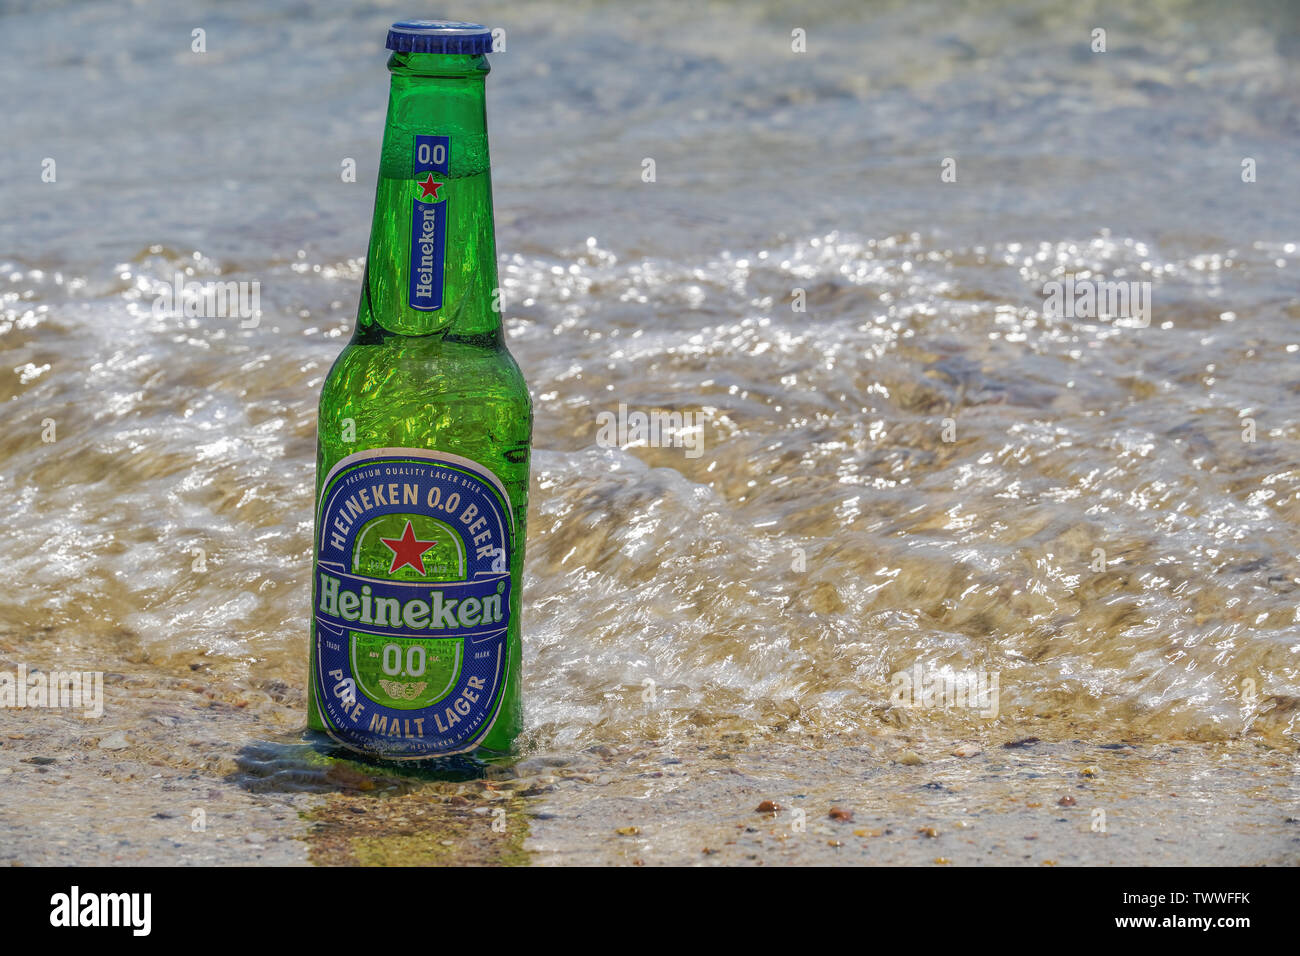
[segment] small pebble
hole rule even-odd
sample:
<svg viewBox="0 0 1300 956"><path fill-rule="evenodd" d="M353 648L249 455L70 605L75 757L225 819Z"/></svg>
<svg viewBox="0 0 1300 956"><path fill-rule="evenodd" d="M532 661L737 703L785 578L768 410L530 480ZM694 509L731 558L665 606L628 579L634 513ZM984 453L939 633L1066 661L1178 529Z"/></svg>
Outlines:
<svg viewBox="0 0 1300 956"><path fill-rule="evenodd" d="M763 800L755 808L756 812L765 813L778 813L783 807L779 804L770 800Z"/></svg>
<svg viewBox="0 0 1300 956"><path fill-rule="evenodd" d="M641 834L640 828L636 826L627 826L625 827L617 828L615 832L620 835L627 836L633 836Z"/></svg>
<svg viewBox="0 0 1300 956"><path fill-rule="evenodd" d="M839 807L832 807L827 815L832 819L841 822L852 822L854 814L852 810Z"/></svg>
<svg viewBox="0 0 1300 956"><path fill-rule="evenodd" d="M1059 805L1065 807L1075 806L1077 802L1073 796L1069 795L1064 795L1058 802Z"/></svg>
<svg viewBox="0 0 1300 956"><path fill-rule="evenodd" d="M920 755L910 750L902 753L898 760L899 763L906 766L911 766L920 765L924 762Z"/></svg>
<svg viewBox="0 0 1300 956"><path fill-rule="evenodd" d="M918 828L917 833L929 838L936 838L940 835L940 831L936 828L931 826Z"/></svg>
<svg viewBox="0 0 1300 956"><path fill-rule="evenodd" d="M98 746L100 749L113 750L120 750L129 747L129 742L124 733L119 731L112 734L100 740Z"/></svg>
<svg viewBox="0 0 1300 956"><path fill-rule="evenodd" d="M952 750L952 756L963 757L971 757L982 753L982 748L976 744L970 743L962 743Z"/></svg>

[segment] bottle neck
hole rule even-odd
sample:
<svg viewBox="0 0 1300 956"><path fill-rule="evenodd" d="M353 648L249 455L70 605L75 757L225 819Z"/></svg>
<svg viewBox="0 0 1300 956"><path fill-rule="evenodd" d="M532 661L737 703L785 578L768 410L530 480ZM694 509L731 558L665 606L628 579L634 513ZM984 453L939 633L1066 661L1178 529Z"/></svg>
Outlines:
<svg viewBox="0 0 1300 956"><path fill-rule="evenodd" d="M484 90L484 81L489 69L485 56L395 53L388 62L392 78L367 264L354 340L365 342L396 336L433 336L491 344L500 343L500 317Z"/></svg>

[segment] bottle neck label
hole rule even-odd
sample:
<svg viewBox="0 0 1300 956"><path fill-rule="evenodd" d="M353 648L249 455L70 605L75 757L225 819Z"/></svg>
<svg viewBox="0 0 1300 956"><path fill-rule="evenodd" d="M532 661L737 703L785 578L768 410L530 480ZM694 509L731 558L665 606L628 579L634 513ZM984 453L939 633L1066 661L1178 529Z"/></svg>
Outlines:
<svg viewBox="0 0 1300 956"><path fill-rule="evenodd" d="M510 621L513 520L508 494L496 474L467 458L420 449L386 448L350 455L335 466L321 486L313 599L315 623L314 675L319 713L331 736L349 748L393 758L419 759L472 751L488 733L499 714L508 667L507 632Z"/></svg>
<svg viewBox="0 0 1300 956"><path fill-rule="evenodd" d="M415 135L413 166L419 193L411 202L408 301L409 308L426 312L438 311L443 306L447 216L446 178L448 173L451 137L436 135ZM435 174L443 180L435 180Z"/></svg>

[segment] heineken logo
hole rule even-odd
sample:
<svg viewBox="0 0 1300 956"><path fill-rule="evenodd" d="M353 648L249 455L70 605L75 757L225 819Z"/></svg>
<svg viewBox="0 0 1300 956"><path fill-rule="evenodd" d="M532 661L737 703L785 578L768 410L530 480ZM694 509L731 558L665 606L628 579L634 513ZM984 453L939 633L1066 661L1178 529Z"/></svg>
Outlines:
<svg viewBox="0 0 1300 956"><path fill-rule="evenodd" d="M314 696L321 719L338 741L358 749L401 757L420 757L471 751L496 720L507 670L507 633L511 623L513 519L506 489L492 472L468 460L435 452L395 448L362 452L339 461L322 483L313 600L315 631Z"/></svg>
<svg viewBox="0 0 1300 956"><path fill-rule="evenodd" d="M414 569L422 576L427 573L422 559L424 554L436 545L436 540L422 541L416 538L411 521L407 519L404 532L400 539L380 538L381 542L393 552L393 559L389 569L390 574L408 566Z"/></svg>
<svg viewBox="0 0 1300 956"><path fill-rule="evenodd" d="M413 171L420 194L411 199L411 217L408 298L408 307L421 311L435 311L443 307L447 202L438 192L447 183L435 181L434 174L446 178L449 174L450 136L417 135L414 139Z"/></svg>
<svg viewBox="0 0 1300 956"><path fill-rule="evenodd" d="M436 201L439 199L438 194L438 190L445 184L436 182L433 179L431 174L424 180L417 183L422 189L421 199L431 197Z"/></svg>
<svg viewBox="0 0 1300 956"><path fill-rule="evenodd" d="M422 311L434 311L442 307L445 251L445 215L446 201L428 204L417 198L412 200L412 220L410 261L409 304L411 308Z"/></svg>
<svg viewBox="0 0 1300 956"><path fill-rule="evenodd" d="M317 615L319 623L342 631L350 625L366 625L369 630L404 636L413 631L446 630L470 637L491 629L505 620L504 602L507 598L507 578L459 583L438 589L427 589L405 582L391 582L352 575L334 575L322 570L319 574Z"/></svg>

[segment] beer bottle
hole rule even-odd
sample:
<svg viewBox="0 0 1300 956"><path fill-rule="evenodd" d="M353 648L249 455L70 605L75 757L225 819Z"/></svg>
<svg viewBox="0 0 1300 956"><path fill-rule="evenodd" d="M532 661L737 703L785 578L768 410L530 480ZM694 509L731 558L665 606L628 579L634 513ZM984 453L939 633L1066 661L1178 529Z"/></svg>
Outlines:
<svg viewBox="0 0 1300 956"><path fill-rule="evenodd" d="M434 21L394 23L387 38L391 84L372 227L355 330L324 381L319 410L308 726L359 752L400 759L508 752L520 729L520 608L532 415L530 393L502 338L484 94L492 34L480 25Z"/></svg>

